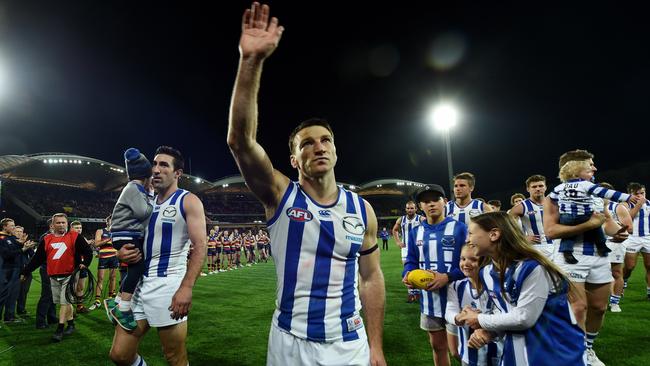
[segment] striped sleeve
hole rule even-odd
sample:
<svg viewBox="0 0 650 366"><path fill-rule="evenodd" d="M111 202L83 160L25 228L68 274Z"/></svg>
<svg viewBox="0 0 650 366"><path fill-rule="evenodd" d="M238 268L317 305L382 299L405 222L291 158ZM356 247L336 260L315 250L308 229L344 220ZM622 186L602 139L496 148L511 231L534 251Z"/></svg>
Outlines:
<svg viewBox="0 0 650 366"><path fill-rule="evenodd" d="M588 190L587 193L603 198L613 200L611 201L626 202L629 200L630 196L631 195L624 193L609 189L593 184Z"/></svg>

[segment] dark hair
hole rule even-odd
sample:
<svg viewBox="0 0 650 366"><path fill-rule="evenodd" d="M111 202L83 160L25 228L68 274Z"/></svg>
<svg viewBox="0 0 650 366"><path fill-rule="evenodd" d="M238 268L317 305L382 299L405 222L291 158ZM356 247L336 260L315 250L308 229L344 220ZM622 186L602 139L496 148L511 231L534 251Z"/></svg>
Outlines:
<svg viewBox="0 0 650 366"><path fill-rule="evenodd" d="M500 200L489 200L487 203L494 206L498 206L500 208L502 205Z"/></svg>
<svg viewBox="0 0 650 366"><path fill-rule="evenodd" d="M326 128L334 139L334 134L332 129L328 121L322 118L311 118L302 122L296 127L294 129L291 133L289 137L288 143L290 154L294 154L294 140L296 135L302 130L308 127L315 126L320 126Z"/></svg>
<svg viewBox="0 0 650 366"><path fill-rule="evenodd" d="M604 182L601 182L597 184L600 186L611 190L615 190L614 186L612 184Z"/></svg>
<svg viewBox="0 0 650 366"><path fill-rule="evenodd" d="M579 161L593 159L594 155L586 150L575 149L575 150L569 151L561 155L559 159L559 168L561 169L567 162L572 161Z"/></svg>
<svg viewBox="0 0 650 366"><path fill-rule="evenodd" d="M630 182L627 186L627 190L629 194L633 194L639 190L644 189L645 189L645 186L643 184L635 182Z"/></svg>
<svg viewBox="0 0 650 366"><path fill-rule="evenodd" d="M526 198L523 194L519 193L516 193L511 196L510 201L511 205L514 205L514 200L517 198L522 198L520 199L525 200Z"/></svg>
<svg viewBox="0 0 650 366"><path fill-rule="evenodd" d="M461 179L463 180L467 180L470 187L474 187L475 185L475 177L472 173L466 172L462 172L464 173L460 173L454 176L453 181Z"/></svg>
<svg viewBox="0 0 650 366"><path fill-rule="evenodd" d="M172 147L163 145L158 147L155 152L155 155L162 154L168 155L173 157L173 170L184 170L184 159L180 151Z"/></svg>
<svg viewBox="0 0 650 366"><path fill-rule="evenodd" d="M526 179L526 188L528 188L532 182L537 182L541 181L546 182L546 180L545 176L537 174L531 176Z"/></svg>

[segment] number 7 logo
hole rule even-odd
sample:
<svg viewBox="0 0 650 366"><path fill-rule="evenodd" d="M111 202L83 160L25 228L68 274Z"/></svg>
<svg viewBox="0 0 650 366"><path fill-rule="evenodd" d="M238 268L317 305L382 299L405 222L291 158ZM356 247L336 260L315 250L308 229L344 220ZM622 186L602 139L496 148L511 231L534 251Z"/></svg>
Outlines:
<svg viewBox="0 0 650 366"><path fill-rule="evenodd" d="M67 249L66 243L62 242L58 242L56 243L51 243L51 247L56 250L56 252L52 258L52 259L56 260L60 258L64 253Z"/></svg>

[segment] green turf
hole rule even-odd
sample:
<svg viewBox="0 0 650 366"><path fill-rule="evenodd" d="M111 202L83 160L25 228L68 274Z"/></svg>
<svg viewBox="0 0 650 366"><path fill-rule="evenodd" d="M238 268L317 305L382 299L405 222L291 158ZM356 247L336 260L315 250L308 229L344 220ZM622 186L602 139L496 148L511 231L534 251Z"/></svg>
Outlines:
<svg viewBox="0 0 650 366"><path fill-rule="evenodd" d="M191 365L264 365L267 339L275 299L275 272L272 262L200 278L194 290L194 300L189 323L188 352ZM55 329L35 330L33 317L41 286L33 281L28 301L29 316L25 324L3 325L0 331L0 365L66 365L110 365L107 355L110 348L113 331L103 311L99 310L77 317L77 333L55 345L49 340ZM426 333L419 329L419 305L405 303L406 292L401 283L401 266L398 250L391 240L390 250L382 253L382 266L386 280L387 299L384 338L384 350L389 365L432 365L431 353ZM596 351L602 361L609 365L650 365L650 353L646 350L650 342L650 304L645 297L645 284L643 278L643 266L639 262L621 305L624 311L619 314L607 313L605 327L596 342ZM139 349L149 365L165 365L155 329L145 337ZM33 274L38 278L38 270Z"/></svg>

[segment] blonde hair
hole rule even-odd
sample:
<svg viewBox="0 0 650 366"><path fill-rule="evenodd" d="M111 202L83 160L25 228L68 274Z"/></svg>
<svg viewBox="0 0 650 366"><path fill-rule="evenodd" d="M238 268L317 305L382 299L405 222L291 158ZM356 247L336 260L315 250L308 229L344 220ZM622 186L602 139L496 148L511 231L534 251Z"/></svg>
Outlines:
<svg viewBox="0 0 650 366"><path fill-rule="evenodd" d="M591 169L590 163L586 160L582 160L580 161L569 161L564 164L561 168L559 173L559 177L562 182L565 182L571 179L579 177L581 171Z"/></svg>
<svg viewBox="0 0 650 366"><path fill-rule="evenodd" d="M556 292L561 292L566 286L569 290L571 296L576 294L575 286L570 282L566 274L555 264L530 244L520 228L510 215L504 212L487 212L471 218L472 222L481 227L483 230L488 232L494 229L500 230L500 237L496 245L497 255L492 260L499 275L500 287L504 289L504 281L506 269L514 262L528 259L532 259L538 262L549 274L553 283L553 287Z"/></svg>

